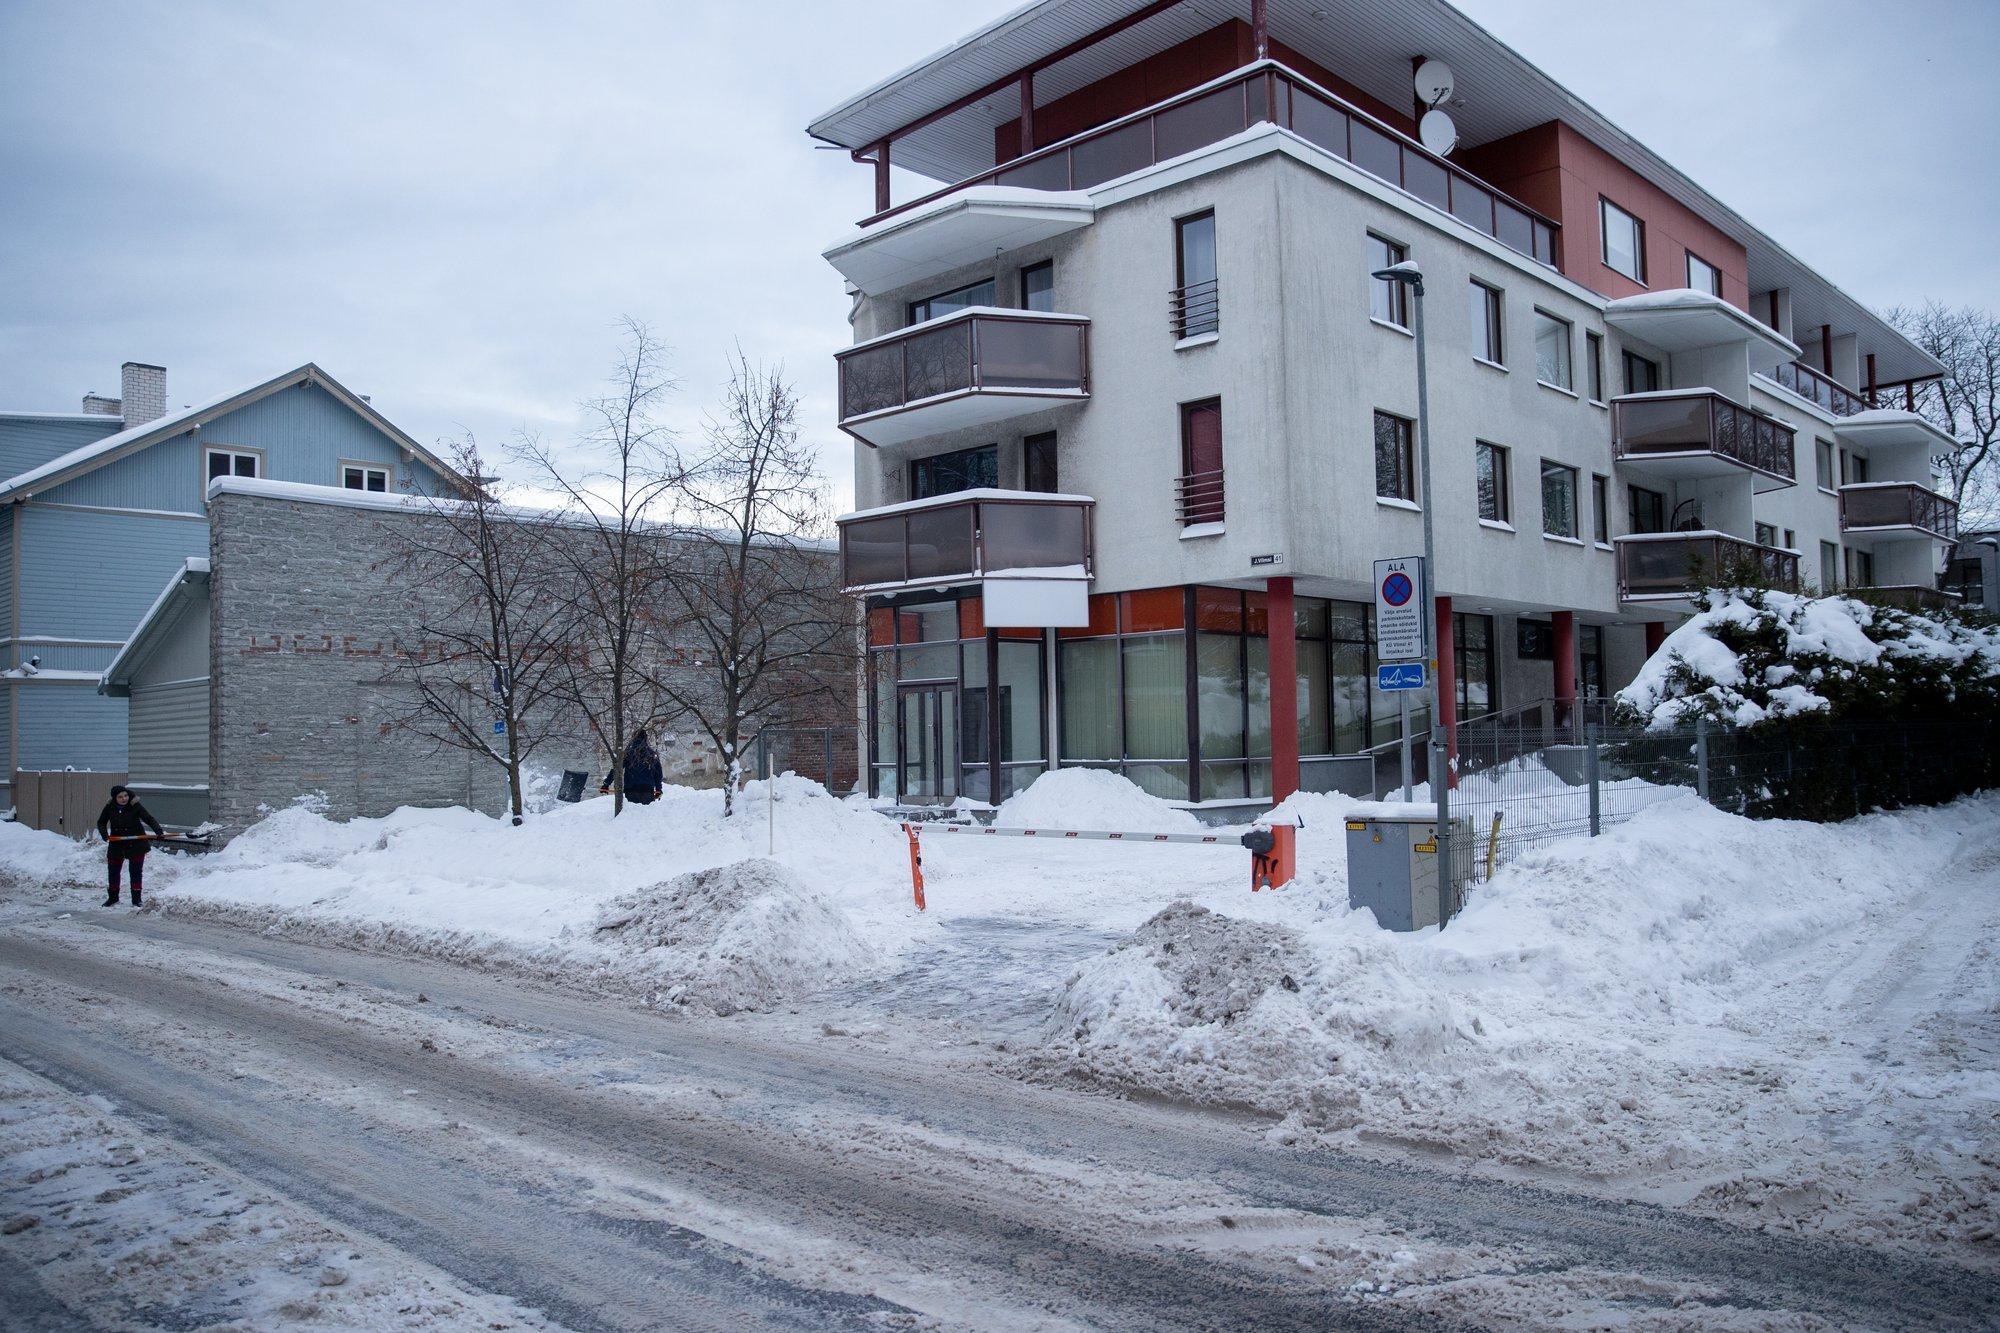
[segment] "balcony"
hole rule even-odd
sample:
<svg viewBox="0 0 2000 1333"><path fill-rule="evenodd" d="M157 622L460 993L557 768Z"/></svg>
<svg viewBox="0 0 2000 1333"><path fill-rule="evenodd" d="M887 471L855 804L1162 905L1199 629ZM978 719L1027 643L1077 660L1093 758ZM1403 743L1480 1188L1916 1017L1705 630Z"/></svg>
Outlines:
<svg viewBox="0 0 2000 1333"><path fill-rule="evenodd" d="M1017 417L1088 399L1088 318L977 307L864 342L838 353L841 428L870 446L899 443L951 430Z"/></svg>
<svg viewBox="0 0 2000 1333"><path fill-rule="evenodd" d="M1847 388L1828 376L1801 363L1794 361L1779 365L1772 371L1758 373L1837 417L1846 417L1873 410L1866 396Z"/></svg>
<svg viewBox="0 0 2000 1333"><path fill-rule="evenodd" d="M993 185L1054 193L1086 190L1214 144L1261 123L1275 123L1437 210L1453 217L1522 254L1554 269L1558 263L1558 224L1497 191L1349 103L1276 62L1265 60L1158 104L1029 153L917 199L875 213L860 223L867 228L971 187Z"/></svg>
<svg viewBox="0 0 2000 1333"><path fill-rule="evenodd" d="M1693 389L1629 395L1613 400L1614 453L1618 462L1634 472L1670 478L1726 475L1740 470L1751 474L1757 492L1795 485L1794 430L1786 423L1736 403L1710 389Z"/></svg>
<svg viewBox="0 0 2000 1333"><path fill-rule="evenodd" d="M1753 582L1788 591L1798 589L1798 557L1796 552L1765 546L1717 531L1635 534L1616 538L1620 599L1627 602L1686 600L1703 588Z"/></svg>
<svg viewBox="0 0 2000 1333"><path fill-rule="evenodd" d="M987 596L986 623L991 626L1087 624L1086 591L1092 571L1094 502L1090 497L982 488L854 513L838 519L843 590L854 595L982 583ZM1075 614L1083 619L1042 619L1049 614Z"/></svg>
<svg viewBox="0 0 2000 1333"><path fill-rule="evenodd" d="M1957 609L1963 605L1964 599L1961 594L1926 585L1872 585L1849 588L1845 591L1861 600L1893 606L1908 611L1940 611Z"/></svg>
<svg viewBox="0 0 2000 1333"><path fill-rule="evenodd" d="M1841 527L1844 533L1872 536L1876 540L1910 539L1955 541L1958 533L1958 505L1952 500L1912 482L1854 483L1839 488Z"/></svg>

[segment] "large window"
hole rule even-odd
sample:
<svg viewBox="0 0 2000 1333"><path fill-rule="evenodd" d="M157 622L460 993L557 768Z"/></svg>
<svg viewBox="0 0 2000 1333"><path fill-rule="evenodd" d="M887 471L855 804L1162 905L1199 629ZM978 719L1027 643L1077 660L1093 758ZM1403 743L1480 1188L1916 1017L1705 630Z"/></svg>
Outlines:
<svg viewBox="0 0 2000 1333"><path fill-rule="evenodd" d="M1221 410L1219 398L1181 405L1182 461L1182 520L1185 525L1219 522L1224 520L1224 463Z"/></svg>
<svg viewBox="0 0 2000 1333"><path fill-rule="evenodd" d="M1573 391L1573 368L1572 325L1567 321L1538 309L1535 313L1536 374L1539 382L1567 391Z"/></svg>
<svg viewBox="0 0 2000 1333"><path fill-rule="evenodd" d="M1841 585L1841 572L1840 549L1836 544L1822 540L1819 544L1821 576L1821 591L1826 592L1836 591Z"/></svg>
<svg viewBox="0 0 2000 1333"><path fill-rule="evenodd" d="M1025 490L1043 493L1055 493L1060 490L1058 473L1057 452L1058 435L1054 432L1047 432L1027 437L1023 440L1023 481Z"/></svg>
<svg viewBox="0 0 2000 1333"><path fill-rule="evenodd" d="M1835 449L1832 443L1824 439L1816 439L1816 480L1817 488L1823 491L1831 492L1835 490L1836 482Z"/></svg>
<svg viewBox="0 0 2000 1333"><path fill-rule="evenodd" d="M1045 261L1025 268L1021 271L1022 299L1023 308L1030 311L1049 312L1054 311L1053 290L1053 261Z"/></svg>
<svg viewBox="0 0 2000 1333"><path fill-rule="evenodd" d="M1541 477L1543 529L1546 534L1574 540L1578 535L1578 473L1577 469L1544 459L1541 464Z"/></svg>
<svg viewBox="0 0 2000 1333"><path fill-rule="evenodd" d="M1497 365L1504 365L1502 291L1473 279L1469 287L1472 348L1475 359Z"/></svg>
<svg viewBox="0 0 2000 1333"><path fill-rule="evenodd" d="M1622 364L1625 392L1629 394L1658 391L1661 386L1660 369L1656 362L1630 351L1623 351Z"/></svg>
<svg viewBox="0 0 2000 1333"><path fill-rule="evenodd" d="M1722 295L1722 276L1720 270L1689 251L1686 256L1686 285L1690 288L1719 297Z"/></svg>
<svg viewBox="0 0 2000 1333"><path fill-rule="evenodd" d="M1414 501L1416 497L1412 435L1412 423L1406 419L1378 410L1374 415L1374 441L1377 497Z"/></svg>
<svg viewBox="0 0 2000 1333"><path fill-rule="evenodd" d="M1578 627L1577 638L1579 656L1578 687L1581 696L1587 700L1599 699L1607 695L1604 661L1604 631L1601 625L1582 625Z"/></svg>
<svg viewBox="0 0 2000 1333"><path fill-rule="evenodd" d="M1480 440L1476 443L1475 451L1479 518L1501 523L1509 522L1511 511L1509 452L1505 447Z"/></svg>
<svg viewBox="0 0 2000 1333"><path fill-rule="evenodd" d="M1607 199L1600 198L1600 214L1602 241L1602 260L1606 266L1636 282L1645 283L1644 246L1644 228L1640 220Z"/></svg>
<svg viewBox="0 0 2000 1333"><path fill-rule="evenodd" d="M1119 771L1150 793L1172 800L1188 799L1187 658L1183 588L1174 587L1090 598L1090 625L1059 631L1058 660L1062 760Z"/></svg>
<svg viewBox="0 0 2000 1333"><path fill-rule="evenodd" d="M1219 316L1215 217L1211 211L1176 221L1176 285L1181 294L1176 332L1181 339L1218 332Z"/></svg>
<svg viewBox="0 0 2000 1333"><path fill-rule="evenodd" d="M1402 328L1410 327L1407 284L1370 276L1370 314L1373 319ZM1370 274L1405 261L1408 257L1408 247L1370 233L1367 238L1367 250Z"/></svg>
<svg viewBox="0 0 2000 1333"><path fill-rule="evenodd" d="M1453 614L1455 697L1458 720L1462 723L1482 716L1501 707L1494 646L1493 620L1489 615Z"/></svg>
<svg viewBox="0 0 2000 1333"><path fill-rule="evenodd" d="M912 460L910 467L910 499L915 500L975 489L998 487L998 459L996 446L989 445Z"/></svg>
<svg viewBox="0 0 2000 1333"><path fill-rule="evenodd" d="M1596 542L1601 545L1608 545L1611 539L1608 495L1609 477L1595 474L1591 478L1592 491L1593 535Z"/></svg>
<svg viewBox="0 0 2000 1333"><path fill-rule="evenodd" d="M1632 533L1639 534L1662 532L1666 529L1664 494L1634 485L1628 488L1628 511L1629 529Z"/></svg>
<svg viewBox="0 0 2000 1333"><path fill-rule="evenodd" d="M1594 331L1586 331L1586 368L1588 397L1591 402L1602 404L1605 400L1604 373L1604 347L1602 335Z"/></svg>
<svg viewBox="0 0 2000 1333"><path fill-rule="evenodd" d="M908 323L913 325L952 314L973 307L994 305L996 294L995 283L991 278L908 303Z"/></svg>

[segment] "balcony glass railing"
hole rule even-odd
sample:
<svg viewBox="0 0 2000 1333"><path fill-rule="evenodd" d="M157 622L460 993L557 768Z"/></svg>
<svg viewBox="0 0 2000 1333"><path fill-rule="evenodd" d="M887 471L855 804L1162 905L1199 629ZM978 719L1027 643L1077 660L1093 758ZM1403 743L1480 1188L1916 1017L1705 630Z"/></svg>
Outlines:
<svg viewBox="0 0 2000 1333"><path fill-rule="evenodd" d="M1958 532L1958 504L1952 500L1914 483L1865 483L1842 486L1839 491L1842 529L1849 532L1883 529L1918 529L1944 540L1955 540Z"/></svg>
<svg viewBox="0 0 2000 1333"><path fill-rule="evenodd" d="M839 520L843 588L850 592L906 586L940 586L1017 570L1075 570L1080 577L1090 575L1093 545L1091 500L1077 497L1055 498L1038 493L979 490L854 514Z"/></svg>
<svg viewBox="0 0 2000 1333"><path fill-rule="evenodd" d="M1632 535L1617 539L1620 595L1625 601L1684 597L1703 588L1751 581L1787 591L1798 588L1798 553L1761 545L1717 531Z"/></svg>
<svg viewBox="0 0 2000 1333"><path fill-rule="evenodd" d="M947 316L838 353L841 423L938 399L982 392L1085 396L1088 392L1088 319L978 308Z"/></svg>
<svg viewBox="0 0 2000 1333"><path fill-rule="evenodd" d="M1828 376L1801 363L1793 362L1780 365L1773 370L1759 373L1838 417L1850 416L1872 409L1866 396L1849 389Z"/></svg>
<svg viewBox="0 0 2000 1333"><path fill-rule="evenodd" d="M1500 192L1349 103L1274 61L1261 61L1224 79L1014 159L980 174L863 219L864 226L975 185L990 184L1046 191L1083 190L1183 155L1264 122L1275 123L1521 253L1551 267L1558 266L1558 224Z"/></svg>
<svg viewBox="0 0 2000 1333"><path fill-rule="evenodd" d="M1613 401L1614 448L1617 459L1638 461L1651 457L1711 454L1789 482L1795 480L1794 432L1791 426L1707 390L1627 396Z"/></svg>

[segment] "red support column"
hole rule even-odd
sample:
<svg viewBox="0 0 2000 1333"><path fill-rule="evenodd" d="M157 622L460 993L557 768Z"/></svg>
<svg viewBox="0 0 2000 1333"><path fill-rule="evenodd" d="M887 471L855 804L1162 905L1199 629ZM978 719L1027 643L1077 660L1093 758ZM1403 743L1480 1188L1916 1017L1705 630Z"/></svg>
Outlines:
<svg viewBox="0 0 2000 1333"><path fill-rule="evenodd" d="M1666 636L1666 625L1662 622L1646 622L1645 627L1645 644L1648 657L1658 652L1662 645Z"/></svg>
<svg viewBox="0 0 2000 1333"><path fill-rule="evenodd" d="M1442 726L1446 740L1450 787L1456 789L1456 677L1452 601L1449 596L1436 596L1435 601L1435 645L1440 717L1433 719L1433 726Z"/></svg>
<svg viewBox="0 0 2000 1333"><path fill-rule="evenodd" d="M1830 379L1833 375L1833 359L1831 329L1830 324L1823 324L1820 329L1822 371Z"/></svg>
<svg viewBox="0 0 2000 1333"><path fill-rule="evenodd" d="M890 148L889 141L885 139L876 146L873 160L874 170L875 204L877 213L886 211L891 207Z"/></svg>
<svg viewBox="0 0 2000 1333"><path fill-rule="evenodd" d="M1565 610L1551 613L1554 643L1554 692L1557 724L1564 727L1572 724L1575 712L1577 659L1574 612Z"/></svg>
<svg viewBox="0 0 2000 1333"><path fill-rule="evenodd" d="M1269 57L1268 17L1266 0L1251 0L1251 24L1254 59L1263 60Z"/></svg>
<svg viewBox="0 0 2000 1333"><path fill-rule="evenodd" d="M1025 155L1035 149L1035 114L1033 85L1034 73L1031 69L1022 73L1019 87L1020 111L1019 155Z"/></svg>
<svg viewBox="0 0 2000 1333"><path fill-rule="evenodd" d="M1273 801L1281 802L1300 788L1296 649L1293 578L1286 576L1267 579L1268 658L1272 760L1271 788Z"/></svg>

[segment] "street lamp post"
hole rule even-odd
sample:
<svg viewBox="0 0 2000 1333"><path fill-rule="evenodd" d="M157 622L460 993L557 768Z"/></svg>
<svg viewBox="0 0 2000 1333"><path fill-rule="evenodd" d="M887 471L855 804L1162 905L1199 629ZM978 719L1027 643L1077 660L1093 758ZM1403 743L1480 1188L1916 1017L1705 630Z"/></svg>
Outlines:
<svg viewBox="0 0 2000 1333"><path fill-rule="evenodd" d="M1424 609L1426 637L1431 653L1428 660L1431 708L1429 777L1437 812L1435 845L1438 858L1438 921L1441 931L1447 921L1454 877L1449 812L1450 785L1448 740L1443 723L1444 711L1437 657L1436 587L1438 576L1434 540L1435 493L1433 489L1429 430L1423 274L1416 262L1407 260L1372 273L1373 278L1406 286L1413 296L1418 395L1417 415L1424 542Z"/></svg>

